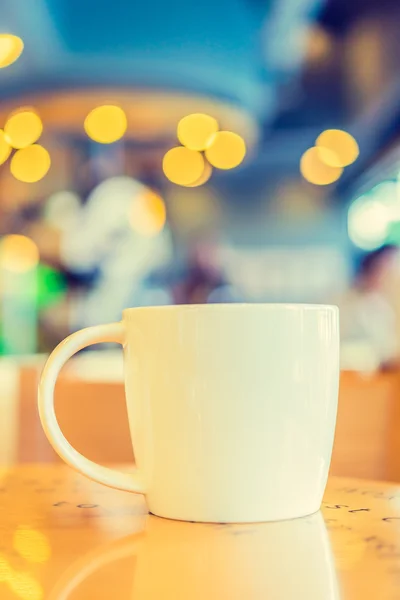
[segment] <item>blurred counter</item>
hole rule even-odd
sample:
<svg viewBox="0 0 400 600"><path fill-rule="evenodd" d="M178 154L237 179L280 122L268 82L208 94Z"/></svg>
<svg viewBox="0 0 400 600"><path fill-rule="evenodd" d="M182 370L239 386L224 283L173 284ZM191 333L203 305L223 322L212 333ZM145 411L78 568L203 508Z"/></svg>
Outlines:
<svg viewBox="0 0 400 600"><path fill-rule="evenodd" d="M63 370L56 387L56 412L63 432L74 447L90 459L104 464L113 462L130 463L134 461L130 438L123 382L123 362L121 350L117 349L104 352L87 352L75 357ZM400 372L372 373L360 373L353 371L343 371L341 377L338 418L331 470L334 475L367 478L400 482ZM55 463L60 460L55 454L44 436L38 416L36 401L38 380L45 360L44 356L0 360L0 407L2 415L0 437L0 465L33 462Z"/></svg>

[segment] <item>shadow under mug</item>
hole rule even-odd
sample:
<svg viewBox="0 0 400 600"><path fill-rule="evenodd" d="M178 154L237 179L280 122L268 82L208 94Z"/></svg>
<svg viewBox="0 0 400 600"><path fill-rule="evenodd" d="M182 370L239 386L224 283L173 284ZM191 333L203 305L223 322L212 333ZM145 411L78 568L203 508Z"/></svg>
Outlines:
<svg viewBox="0 0 400 600"><path fill-rule="evenodd" d="M315 513L320 507L329 471L337 411L339 372L339 342L338 309L332 306L316 305L239 305L234 304L135 308L124 311L122 322L81 330L63 341L49 357L39 385L39 412L46 435L57 452L67 463L93 480L112 487L145 495L150 512L159 516L182 520L206 522L256 522L289 519ZM96 464L79 454L66 440L57 423L54 407L54 388L60 369L71 356L86 346L102 342L118 342L123 346L126 400L131 434L137 469L131 474L119 472Z"/></svg>
<svg viewBox="0 0 400 600"><path fill-rule="evenodd" d="M110 588L112 595L122 600L152 598L161 598L202 600L209 598L233 600L274 598L288 600L339 600L340 594L330 543L321 513L302 519L277 523L244 525L213 525L178 523L149 516L143 532L117 541L96 550L79 559L63 574L49 595L49 600L64 600L96 597L100 584L104 593ZM108 571L112 562L113 569Z"/></svg>

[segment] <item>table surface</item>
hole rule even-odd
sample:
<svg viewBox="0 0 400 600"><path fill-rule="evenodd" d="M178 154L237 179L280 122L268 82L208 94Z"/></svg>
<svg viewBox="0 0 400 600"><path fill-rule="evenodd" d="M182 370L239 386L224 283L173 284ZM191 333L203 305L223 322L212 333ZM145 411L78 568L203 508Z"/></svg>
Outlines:
<svg viewBox="0 0 400 600"><path fill-rule="evenodd" d="M400 596L400 489L397 485L338 478L330 479L321 512L306 518L278 523L239 525L210 525L176 522L147 515L143 497L112 490L91 482L63 465L27 465L0 470L0 596L2 600L82 600L101 599L232 600L340 600L357 599L370 600L398 600Z"/></svg>

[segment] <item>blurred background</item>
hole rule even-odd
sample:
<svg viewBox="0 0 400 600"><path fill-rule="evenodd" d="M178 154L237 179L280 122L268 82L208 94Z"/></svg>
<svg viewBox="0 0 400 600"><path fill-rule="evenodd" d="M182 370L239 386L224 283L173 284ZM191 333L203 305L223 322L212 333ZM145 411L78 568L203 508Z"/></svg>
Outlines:
<svg viewBox="0 0 400 600"><path fill-rule="evenodd" d="M221 0L193 5L183 0L151 0L147 3L64 0L2 0L0 12L0 351L3 355L23 356L49 352L64 336L84 326L118 320L124 307L181 303L246 302L301 302L337 304L341 307L343 368L365 371L396 368L400 352L400 146L400 43L399 39L400 5L394 0Z"/></svg>
<svg viewBox="0 0 400 600"><path fill-rule="evenodd" d="M190 303L252 302L331 303L340 306L342 367L338 417L331 474L400 481L400 43L400 6L398 0L208 0L195 4L182 0L135 2L124 0L1 0L0 11L0 464L58 461L44 435L37 412L37 384L47 354L67 335L82 327L119 320L125 307ZM104 464L134 461L126 412L121 348L104 345L80 353L65 366L57 383L56 410L61 430L74 447L90 459Z"/></svg>

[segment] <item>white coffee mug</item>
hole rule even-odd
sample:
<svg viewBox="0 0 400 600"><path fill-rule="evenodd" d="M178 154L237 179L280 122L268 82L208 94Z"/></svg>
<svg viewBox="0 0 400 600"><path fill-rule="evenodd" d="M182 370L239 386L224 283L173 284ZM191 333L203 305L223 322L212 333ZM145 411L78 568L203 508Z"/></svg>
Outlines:
<svg viewBox="0 0 400 600"><path fill-rule="evenodd" d="M48 359L39 388L39 412L46 435L56 451L68 464L92 479L109 486L146 495L149 512L159 516L182 520L206 522L256 522L289 519L314 513L320 508L329 470L337 411L339 368L339 342L338 309L332 306L314 305L224 305L172 306L127 309L124 313L122 322L85 329L72 335L61 343ZM137 470L131 474L119 472L96 464L79 454L66 440L58 425L54 409L54 388L60 369L71 356L84 347L101 342L119 342L124 348L126 400Z"/></svg>

